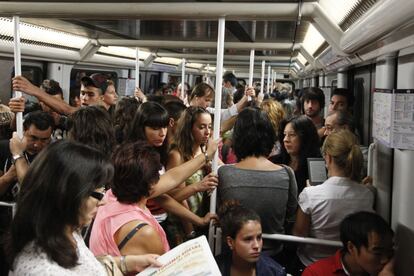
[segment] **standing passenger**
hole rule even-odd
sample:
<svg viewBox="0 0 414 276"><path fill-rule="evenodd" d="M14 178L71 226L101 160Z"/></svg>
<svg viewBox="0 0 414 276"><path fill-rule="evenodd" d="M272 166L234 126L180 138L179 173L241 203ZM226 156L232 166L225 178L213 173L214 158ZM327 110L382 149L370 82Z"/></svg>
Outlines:
<svg viewBox="0 0 414 276"><path fill-rule="evenodd" d="M292 168L294 171L298 189L298 193L300 193L306 185L306 180L308 179L307 158L314 157L320 157L319 138L315 126L309 118L305 116L300 116L298 117L294 117L286 121L282 121L279 133L279 140L281 143L281 153L270 158L271 161L277 164L284 164Z"/></svg>
<svg viewBox="0 0 414 276"><path fill-rule="evenodd" d="M297 205L297 188L294 174L290 168L276 165L269 161L268 157L273 148L276 137L273 127L266 113L257 108L253 108L249 107L242 111L237 118L234 129L233 138L233 147L239 163L232 165L226 165L219 168L218 173L219 177L218 198L220 203L229 200L237 200L244 206L257 212L262 220L263 231L270 234L279 233L285 233L285 228L289 223L293 223ZM269 254L275 255L280 252L282 248L280 243L268 241L264 245L264 250L271 251Z"/></svg>
<svg viewBox="0 0 414 276"><path fill-rule="evenodd" d="M294 228L294 234L298 236L311 237L329 240L339 240L339 224L347 215L359 211L372 211L374 200L374 195L370 190L360 183L361 178L362 154L356 141L356 137L349 130L341 130L328 135L322 147L323 156L325 160L329 178L322 185L306 187L299 197L299 207L297 213L296 222ZM320 259L333 254L335 250L329 247L310 245L304 245L299 247L298 252L298 257L302 264L306 266Z"/></svg>
<svg viewBox="0 0 414 276"><path fill-rule="evenodd" d="M311 119L318 131L318 136L323 137L324 128L323 130L324 122L322 114L325 104L325 98L324 94L322 90L316 87L309 87L304 89L302 94L301 101L302 114L306 115L307 117Z"/></svg>
<svg viewBox="0 0 414 276"><path fill-rule="evenodd" d="M206 151L206 146L211 134L211 126L212 122L210 113L203 108L199 107L189 107L184 112L178 122L174 142L172 149L169 154L167 169L170 169L180 165L194 158L199 155L204 155ZM204 216L208 212L209 198L206 191L210 191L216 187L218 181L216 176L208 173L212 170L208 164L206 166L198 170L181 185L177 188L169 192L176 200L180 202L184 200L184 205L188 205L190 210L194 213L200 216ZM185 225L185 235L190 235L193 229L191 225ZM179 230L176 234L178 239L177 243L183 242Z"/></svg>

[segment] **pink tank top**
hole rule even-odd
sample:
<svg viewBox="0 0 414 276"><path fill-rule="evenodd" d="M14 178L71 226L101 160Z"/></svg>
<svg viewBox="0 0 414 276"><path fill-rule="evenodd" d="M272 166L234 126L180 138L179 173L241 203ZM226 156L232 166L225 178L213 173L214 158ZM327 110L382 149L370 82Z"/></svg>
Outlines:
<svg viewBox="0 0 414 276"><path fill-rule="evenodd" d="M99 208L92 228L90 240L90 249L94 254L96 256L103 255L122 256L114 239L114 235L122 226L131 221L138 220L146 223L155 229L161 238L165 253L170 249L165 232L156 220L151 214L149 210L143 210L136 205L130 204L123 204L117 201L116 197L113 195L112 190L108 190L105 195L104 199L107 203Z"/></svg>

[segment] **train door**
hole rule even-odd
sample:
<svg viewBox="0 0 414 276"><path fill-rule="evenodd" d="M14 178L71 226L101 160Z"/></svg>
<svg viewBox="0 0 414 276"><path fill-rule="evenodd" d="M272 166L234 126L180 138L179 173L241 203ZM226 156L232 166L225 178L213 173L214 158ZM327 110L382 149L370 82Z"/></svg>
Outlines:
<svg viewBox="0 0 414 276"><path fill-rule="evenodd" d="M360 143L363 145L368 146L372 140L371 128L372 100L372 91L374 87L375 79L375 72L371 66L365 66L367 67L356 68L353 72L353 93L355 97L355 102L353 111L356 129L357 129L360 136Z"/></svg>

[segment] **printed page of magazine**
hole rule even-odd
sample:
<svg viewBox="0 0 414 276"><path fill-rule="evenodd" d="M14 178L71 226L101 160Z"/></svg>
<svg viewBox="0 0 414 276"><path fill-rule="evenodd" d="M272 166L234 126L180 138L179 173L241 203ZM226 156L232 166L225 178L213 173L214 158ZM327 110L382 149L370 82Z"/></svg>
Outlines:
<svg viewBox="0 0 414 276"><path fill-rule="evenodd" d="M190 240L174 248L157 259L164 265L158 268L150 267L136 275L143 276L165 276L169 275L180 276L220 276L221 274L210 249L209 245L205 236L200 236L200 237Z"/></svg>

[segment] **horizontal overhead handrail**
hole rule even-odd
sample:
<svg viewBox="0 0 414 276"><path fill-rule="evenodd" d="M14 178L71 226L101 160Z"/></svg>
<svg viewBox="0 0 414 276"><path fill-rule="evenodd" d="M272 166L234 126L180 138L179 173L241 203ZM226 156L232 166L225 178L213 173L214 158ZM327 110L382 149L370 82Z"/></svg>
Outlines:
<svg viewBox="0 0 414 276"><path fill-rule="evenodd" d="M233 3L193 3L177 2L165 3L155 2L119 3L118 1L97 3L89 2L48 2L28 1L23 3L15 1L0 1L1 7L0 12L0 16L4 16L19 15L23 17L73 18L106 19L127 19L131 18L140 19L183 19L194 20L207 19L216 20L223 17L227 20L287 20L296 21L297 17L298 7L298 3L237 3L237 6ZM302 19L311 19L316 3L303 3L302 10Z"/></svg>
<svg viewBox="0 0 414 276"><path fill-rule="evenodd" d="M313 238L305 237L300 237L291 235L279 234L264 234L261 236L265 239L269 239L283 241L299 243L300 243L329 246L336 247L342 247L342 243L339 241L325 240Z"/></svg>
<svg viewBox="0 0 414 276"><path fill-rule="evenodd" d="M202 60L200 59L216 60L216 55L214 54L196 54L190 53L192 54L184 53L176 53L162 52L158 52L155 54L159 57L169 57L180 58L193 59ZM290 61L292 57L288 56L255 56L255 60L256 60L263 61L261 60L270 61ZM239 55L224 55L224 60L236 60L247 61L249 60L249 56ZM294 60L297 58L295 57L292 59Z"/></svg>
<svg viewBox="0 0 414 276"><path fill-rule="evenodd" d="M119 39L97 39L99 44L105 46L114 46L137 47L160 48L191 48L204 49L209 48L214 49L217 47L217 43L212 41L183 41L161 40L141 40ZM284 43L262 42L225 42L224 47L230 49L241 49L272 50L290 50L292 47L292 43ZM299 48L299 46L295 46L295 50Z"/></svg>

